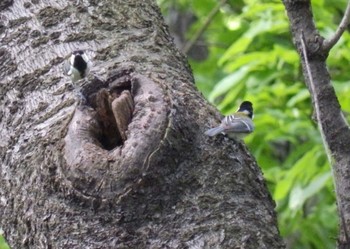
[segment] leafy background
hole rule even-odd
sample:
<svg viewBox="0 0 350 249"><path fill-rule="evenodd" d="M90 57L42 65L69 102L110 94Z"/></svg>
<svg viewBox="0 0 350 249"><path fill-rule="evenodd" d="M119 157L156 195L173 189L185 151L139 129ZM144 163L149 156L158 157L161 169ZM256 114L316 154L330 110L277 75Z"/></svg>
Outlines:
<svg viewBox="0 0 350 249"><path fill-rule="evenodd" d="M235 111L240 102L247 99L254 103L256 132L247 137L245 141L262 169L270 191L276 203L280 231L286 242L288 248L308 249L313 248L335 248L338 225L332 175L317 127L312 118L312 110L310 96L303 82L299 59L292 42L289 25L283 4L280 0L227 0L206 28L200 41L209 52L198 50L206 59L200 61L189 58L198 88L223 114L229 114ZM338 97L346 117L349 117L350 103L347 98L350 94L350 83L348 74L350 37L347 31L332 50L328 59L328 65ZM188 41L202 27L211 11L218 4L218 0L157 0L167 21L171 21L175 13L191 12L197 18L191 24L183 35ZM329 37L335 30L340 21L346 5L346 0L313 0L312 5L317 26L324 37ZM3 239L0 235L0 249L9 249Z"/></svg>
<svg viewBox="0 0 350 249"><path fill-rule="evenodd" d="M2 236L2 231L0 228L0 249L9 249L9 247L6 243L4 238Z"/></svg>
<svg viewBox="0 0 350 249"><path fill-rule="evenodd" d="M305 86L301 71L299 58L294 47L284 6L280 0L228 0L206 28L201 42L205 41L209 51L207 60L196 61L189 57L198 89L225 115L234 112L242 100L251 100L254 105L256 131L244 140L262 169L270 191L275 201L280 231L288 248L335 248L338 229L338 219L332 174L317 126L312 117L313 113L309 92ZM331 52L327 62L340 103L347 117L350 110L350 84L348 75L350 35L347 31ZM197 19L185 33L188 40L204 25L209 14L220 1L214 0L158 0L165 16L170 16L175 9L181 12L192 11ZM346 0L313 0L312 5L317 26L324 37L332 35L341 19L347 2Z"/></svg>

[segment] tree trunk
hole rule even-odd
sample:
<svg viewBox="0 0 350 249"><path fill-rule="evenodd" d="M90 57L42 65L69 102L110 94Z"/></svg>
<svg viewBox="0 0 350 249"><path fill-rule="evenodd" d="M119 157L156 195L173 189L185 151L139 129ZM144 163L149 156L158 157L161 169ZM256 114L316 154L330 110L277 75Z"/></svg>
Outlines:
<svg viewBox="0 0 350 249"><path fill-rule="evenodd" d="M203 134L206 129L218 124L221 115L197 92L187 60L175 49L158 8L152 0L106 1L24 1L1 3L1 47L0 160L0 225L11 248L255 248L284 248L278 232L274 204L268 192L260 169L243 144L221 136L210 138ZM69 79L61 73L62 62L72 51L79 49L86 50L94 62L93 73L72 87Z"/></svg>

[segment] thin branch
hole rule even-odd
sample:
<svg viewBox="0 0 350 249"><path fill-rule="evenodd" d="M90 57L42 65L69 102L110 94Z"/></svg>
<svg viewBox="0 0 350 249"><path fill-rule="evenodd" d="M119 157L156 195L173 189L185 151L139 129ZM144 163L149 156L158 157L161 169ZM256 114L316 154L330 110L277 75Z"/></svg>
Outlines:
<svg viewBox="0 0 350 249"><path fill-rule="evenodd" d="M304 33L305 32L301 31L300 39L302 48L303 57L304 57L307 74L310 81L310 84L312 87L313 88L314 84L310 67L307 54L306 42L305 41ZM311 89L313 90L315 89Z"/></svg>
<svg viewBox="0 0 350 249"><path fill-rule="evenodd" d="M342 242L341 241L343 248L349 248L350 240L349 241L349 236L347 232L347 227L344 216L342 209L343 208L339 208L340 213L340 217L343 228L344 230L345 242L346 243Z"/></svg>
<svg viewBox="0 0 350 249"><path fill-rule="evenodd" d="M191 40L190 40L186 43L182 49L182 52L185 54L189 53L188 52L193 46L204 32L206 30L213 19L214 17L220 9L227 1L228 0L221 0L209 14L207 18L202 26L194 35Z"/></svg>
<svg viewBox="0 0 350 249"><path fill-rule="evenodd" d="M345 13L339 26L333 36L333 37L330 38L325 40L323 44L323 49L326 51L330 51L332 48L338 41L346 29L350 21L350 0L349 0L346 8Z"/></svg>

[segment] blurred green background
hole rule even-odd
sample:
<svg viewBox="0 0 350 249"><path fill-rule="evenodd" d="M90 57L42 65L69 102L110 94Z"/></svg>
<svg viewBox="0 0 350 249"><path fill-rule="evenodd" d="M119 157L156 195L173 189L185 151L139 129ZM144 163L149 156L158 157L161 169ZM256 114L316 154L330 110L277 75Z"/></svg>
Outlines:
<svg viewBox="0 0 350 249"><path fill-rule="evenodd" d="M277 205L279 228L288 248L298 249L325 248L335 248L338 229L338 221L332 174L316 123L312 119L313 112L309 92L305 86L298 55L293 44L286 12L281 0L227 0L207 25L208 17L212 11L219 4L219 0L157 0L173 34L180 50L188 43L204 25L205 31L188 55L198 89L224 114L229 114L235 111L242 100L250 100L254 104L256 132L244 139L262 169L270 191ZM346 117L350 110L350 84L348 75L350 55L350 37L347 31L331 52L327 61L333 84ZM312 0L312 4L316 25L324 37L330 37L334 32L341 19L346 6L347 0ZM178 30L185 31L185 35L178 34Z"/></svg>
<svg viewBox="0 0 350 249"><path fill-rule="evenodd" d="M219 0L157 0L180 49L184 47L203 28L204 32L191 48L188 53L198 89L224 114L229 114L235 111L242 100L250 100L254 104L256 132L245 139L246 143L262 169L270 191L277 205L279 228L289 249L335 248L338 224L332 175L316 124L312 120L312 110L310 96L305 86L300 66L299 58L292 43L288 20L281 0L227 0L213 18L208 18L218 4ZM328 59L328 66L339 101L347 118L350 111L350 82L347 74L350 57L350 37L347 31L331 52ZM346 6L346 0L311 0L317 27L325 38L330 37L340 21ZM8 248L0 235L0 249Z"/></svg>
<svg viewBox="0 0 350 249"><path fill-rule="evenodd" d="M2 235L2 231L0 228L0 249L10 249L8 245L7 245L5 240Z"/></svg>

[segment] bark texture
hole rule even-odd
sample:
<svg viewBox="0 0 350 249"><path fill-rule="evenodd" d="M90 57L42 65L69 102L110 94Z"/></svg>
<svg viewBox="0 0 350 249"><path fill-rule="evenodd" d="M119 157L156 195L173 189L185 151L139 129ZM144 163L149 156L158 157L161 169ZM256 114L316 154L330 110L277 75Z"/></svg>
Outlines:
<svg viewBox="0 0 350 249"><path fill-rule="evenodd" d="M326 61L330 47L325 46L325 39L319 35L319 33L315 26L312 13L311 4L309 0L284 0L284 2L290 22L293 39L302 60L303 73L312 98L315 115L332 167L334 177L340 224L340 234L338 240L338 248L350 248L350 200L349 196L350 190L350 129L343 115L335 92L330 80L330 76L326 65ZM302 32L304 35L307 49L308 65L306 65L302 50L301 38ZM309 77L308 66L310 69L311 77Z"/></svg>
<svg viewBox="0 0 350 249"><path fill-rule="evenodd" d="M283 243L278 233L274 204L268 192L260 169L244 145L224 137L210 138L203 134L206 129L218 124L221 118L217 111L196 90L191 72L186 60L175 48L157 6L152 0L106 1L18 1L1 3L0 112L0 225L5 232L5 236L12 248L258 248L283 248ZM69 79L63 76L61 69L64 59L75 49L85 49L94 62L93 73L72 87Z"/></svg>

